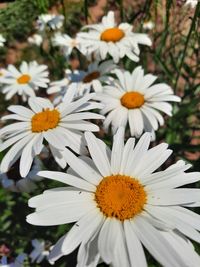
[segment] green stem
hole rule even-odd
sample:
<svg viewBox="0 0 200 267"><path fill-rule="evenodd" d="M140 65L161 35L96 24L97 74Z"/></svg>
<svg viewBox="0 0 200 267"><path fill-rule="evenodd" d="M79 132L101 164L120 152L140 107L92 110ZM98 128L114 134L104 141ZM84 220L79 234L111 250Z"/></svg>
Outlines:
<svg viewBox="0 0 200 267"><path fill-rule="evenodd" d="M186 52L190 38L192 33L195 28L196 19L198 18L200 9L200 3L198 3L196 8L195 12L191 25L189 32L187 36L187 37L184 48L181 59L179 67L179 69L176 79L174 89L176 90L179 78L180 77L182 68L184 61L186 53Z"/></svg>
<svg viewBox="0 0 200 267"><path fill-rule="evenodd" d="M123 4L123 0L119 0L120 10L121 21L125 20L124 19L124 13Z"/></svg>
<svg viewBox="0 0 200 267"><path fill-rule="evenodd" d="M84 0L84 6L85 20L86 24L88 24L88 0Z"/></svg>
<svg viewBox="0 0 200 267"><path fill-rule="evenodd" d="M66 31L67 28L67 20L66 11L65 0L61 0L62 10L62 11L64 18L64 27Z"/></svg>

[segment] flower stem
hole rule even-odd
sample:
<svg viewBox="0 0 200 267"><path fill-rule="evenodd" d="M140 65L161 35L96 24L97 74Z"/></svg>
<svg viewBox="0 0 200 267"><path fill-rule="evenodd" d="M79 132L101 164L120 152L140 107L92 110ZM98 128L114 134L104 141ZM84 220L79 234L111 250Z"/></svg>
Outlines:
<svg viewBox="0 0 200 267"><path fill-rule="evenodd" d="M198 3L196 7L195 13L193 18L192 21L190 29L188 33L184 48L181 59L180 64L178 68L179 70L176 78L175 85L174 89L176 90L179 78L180 77L182 68L184 61L186 53L186 52L190 38L192 33L195 28L196 20L198 18L200 10L200 3Z"/></svg>
<svg viewBox="0 0 200 267"><path fill-rule="evenodd" d="M84 0L84 6L85 20L86 24L88 24L88 0Z"/></svg>
<svg viewBox="0 0 200 267"><path fill-rule="evenodd" d="M121 21L125 20L124 19L124 13L123 4L123 0L119 0L120 9L120 13Z"/></svg>

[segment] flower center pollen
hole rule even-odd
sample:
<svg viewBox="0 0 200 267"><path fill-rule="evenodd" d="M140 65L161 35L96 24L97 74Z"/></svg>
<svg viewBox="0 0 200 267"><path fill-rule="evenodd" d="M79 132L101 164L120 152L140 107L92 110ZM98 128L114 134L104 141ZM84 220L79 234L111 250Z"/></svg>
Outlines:
<svg viewBox="0 0 200 267"><path fill-rule="evenodd" d="M127 108L130 109L139 108L144 104L145 100L144 101L144 96L138 92L134 92L134 91L132 92L128 92L123 95L120 100L122 105Z"/></svg>
<svg viewBox="0 0 200 267"><path fill-rule="evenodd" d="M102 33L100 37L101 40L107 42L117 42L121 40L125 35L124 31L121 30L121 29L114 27L116 28L110 28L106 30L103 32Z"/></svg>
<svg viewBox="0 0 200 267"><path fill-rule="evenodd" d="M32 132L41 132L46 131L50 129L56 128L60 120L60 114L58 110L54 109L55 110L49 110L48 108L43 111L34 115L31 120Z"/></svg>
<svg viewBox="0 0 200 267"><path fill-rule="evenodd" d="M31 76L27 74L24 74L20 76L17 80L18 83L21 84L26 84L30 81L31 77Z"/></svg>
<svg viewBox="0 0 200 267"><path fill-rule="evenodd" d="M142 211L147 199L147 195L143 187L138 180L129 176L121 175L113 175L104 177L97 187L95 194L95 201L97 202L97 206L106 217L114 217L122 221L132 218L136 215L142 212Z"/></svg>
<svg viewBox="0 0 200 267"><path fill-rule="evenodd" d="M93 72L92 72L85 76L83 80L83 83L89 83L95 79L99 78L100 76L100 72L99 71L95 71Z"/></svg>

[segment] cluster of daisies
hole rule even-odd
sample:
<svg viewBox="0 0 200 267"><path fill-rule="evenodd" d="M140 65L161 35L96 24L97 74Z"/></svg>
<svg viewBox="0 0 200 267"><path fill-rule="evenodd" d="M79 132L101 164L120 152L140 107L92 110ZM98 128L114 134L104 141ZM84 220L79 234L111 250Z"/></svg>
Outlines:
<svg viewBox="0 0 200 267"><path fill-rule="evenodd" d="M172 88L166 84L156 82L157 77L151 74L146 74L141 66L137 66L132 72L125 70L119 60L126 57L135 62L139 61L140 45L151 46L151 40L146 34L134 33L130 24L126 23L117 24L112 11L102 18L101 23L86 26L73 38L61 33L55 36L54 44L60 46L65 56L69 57L73 49L85 56L90 63L85 70L66 70L63 79L51 82L48 77L48 67L34 62L23 62L18 69L12 65L0 70L1 90L6 99L16 98L26 102L22 105L12 105L7 108L11 113L2 117L2 122L11 122L0 129L0 151L6 151L0 166L0 178L3 186L14 191L33 191L38 180L46 178L61 182L67 186L47 190L42 194L31 198L28 203L31 208L35 208L35 212L27 216L27 222L34 225L47 226L74 223L70 231L45 253L45 245L36 240L32 241L35 249L30 256L40 262L46 255L52 265L61 257L71 253L78 248L77 267L94 267L102 262L115 267L148 267L144 247L163 267L200 267L200 258L190 240L200 242L200 216L187 208L200 206L200 189L184 186L200 180L200 172L186 172L191 166L181 160L164 170L158 170L173 153L165 142L151 148L151 141L155 139L158 128L164 124L163 113L172 116L172 106L169 102L180 102L180 98L174 94ZM92 134L101 130L113 136L112 148L103 141ZM43 158L52 159L58 164L55 171L43 170ZM51 99L38 96L42 93L53 94ZM51 26L51 21L56 18L49 16L46 23Z"/></svg>

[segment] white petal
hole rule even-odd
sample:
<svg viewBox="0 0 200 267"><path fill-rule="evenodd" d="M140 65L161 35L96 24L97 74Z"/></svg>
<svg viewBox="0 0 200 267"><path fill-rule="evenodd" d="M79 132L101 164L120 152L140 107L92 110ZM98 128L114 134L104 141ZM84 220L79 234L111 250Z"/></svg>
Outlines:
<svg viewBox="0 0 200 267"><path fill-rule="evenodd" d="M50 100L44 98L38 97L30 97L28 101L29 105L32 109L33 111L37 113L42 111L44 109L48 109L46 108L52 109L54 108L53 104L50 101Z"/></svg>
<svg viewBox="0 0 200 267"><path fill-rule="evenodd" d="M131 225L136 234L143 244L152 255L153 256L164 266L169 267L177 267L184 266L184 263L177 253L174 251L170 244L163 237L158 230L157 230L148 223L145 220L138 216L135 220L132 221Z"/></svg>
<svg viewBox="0 0 200 267"><path fill-rule="evenodd" d="M97 138L91 133L86 131L85 136L91 156L95 164L100 172L103 176L107 176L111 174L111 170L110 163L106 154L105 151L104 147L99 143Z"/></svg>
<svg viewBox="0 0 200 267"><path fill-rule="evenodd" d="M126 169L124 171L127 175L131 175L132 173L133 168L134 164L136 167L138 163L143 157L146 153L150 143L151 137L150 133L146 133L142 135L142 136L139 140L134 150L131 154L131 155L128 159L126 166Z"/></svg>
<svg viewBox="0 0 200 267"><path fill-rule="evenodd" d="M26 177L28 173L29 172L34 158L36 154L35 155L34 148L33 150L34 145L40 137L40 135L36 134L30 142L24 147L21 155L20 164L20 173L22 177Z"/></svg>
<svg viewBox="0 0 200 267"><path fill-rule="evenodd" d="M184 221L184 215L179 213L180 214L175 213L177 212L171 208L165 207L166 208L160 207L154 207L154 208L148 205L147 209L149 213L153 216L157 217L165 222L173 225L175 229L179 230L181 232L185 235L199 243L200 243L200 233L195 230L192 225Z"/></svg>
<svg viewBox="0 0 200 267"><path fill-rule="evenodd" d="M200 258L199 256L195 251L194 247L191 242L181 235L176 233L175 231L165 232L161 232L161 233L168 242L170 243L174 250L176 250L178 254L182 257L185 263L185 266L200 266Z"/></svg>
<svg viewBox="0 0 200 267"><path fill-rule="evenodd" d="M119 128L117 132L114 136L113 140L113 144L111 158L111 173L114 174L119 174L121 164L121 160L123 155L124 143L124 133L125 129L122 127L120 128Z"/></svg>
<svg viewBox="0 0 200 267"><path fill-rule="evenodd" d="M97 126L97 125L87 121L79 120L75 120L77 121L61 122L58 124L61 126L69 129L73 129L83 131L91 131L98 132L99 130L99 126Z"/></svg>
<svg viewBox="0 0 200 267"><path fill-rule="evenodd" d="M114 257L114 253L116 245L117 235L117 234L119 230L119 224L122 222L120 222L116 219L110 218L106 218L106 220L103 225L99 235L98 245L101 257L106 263L106 264L110 264L113 261Z"/></svg>
<svg viewBox="0 0 200 267"><path fill-rule="evenodd" d="M120 174L121 172L122 174L126 172L124 172L126 169L126 165L128 161L128 160L130 157L132 155L135 144L135 138L129 138L126 143L124 147L123 154L121 162Z"/></svg>
<svg viewBox="0 0 200 267"><path fill-rule="evenodd" d="M72 102L69 104L68 105L63 111L61 114L62 118L63 118L70 113L71 113L82 106L84 104L89 100L93 98L94 94L87 94L87 95L78 100L74 102Z"/></svg>
<svg viewBox="0 0 200 267"><path fill-rule="evenodd" d="M134 231L129 220L125 220L124 223L124 227L125 235L127 246L128 251L131 264L131 267L147 267L147 264L143 248L140 241Z"/></svg>
<svg viewBox="0 0 200 267"><path fill-rule="evenodd" d="M23 106L16 105L12 105L8 107L8 110L17 114L24 117L31 118L34 114L31 110Z"/></svg>
<svg viewBox="0 0 200 267"><path fill-rule="evenodd" d="M158 169L169 157L172 153L172 150L169 150L167 149L168 145L164 143L163 143L154 147L147 151L145 155L141 159L138 163L137 166L133 166L132 176L133 175L137 176L142 180L143 175L146 175L151 173Z"/></svg>
<svg viewBox="0 0 200 267"><path fill-rule="evenodd" d="M61 256L66 255L70 253L76 249L79 245L81 243L90 238L97 230L99 226L100 225L101 225L103 220L103 216L95 209L94 209L89 212L85 213L85 215L75 224L74 225L68 233L57 242L50 253L49 258L50 261L54 261L61 257Z"/></svg>
<svg viewBox="0 0 200 267"><path fill-rule="evenodd" d="M44 131L43 134L44 137L48 142L49 143L56 148L61 149L61 150L64 149L66 144L65 143L62 139L64 139L64 135L62 136L55 130L56 128L54 129L49 129L48 131Z"/></svg>
<svg viewBox="0 0 200 267"><path fill-rule="evenodd" d="M57 206L50 206L40 210L40 209L33 213L28 215L26 219L28 223L35 225L49 226L67 224L65 223L70 223L74 222L78 220L88 212L93 209L94 209L93 202L89 201L80 201L82 202L78 202L64 203ZM47 194L48 197L51 194Z"/></svg>
<svg viewBox="0 0 200 267"><path fill-rule="evenodd" d="M102 119L105 117L103 116L102 115L90 112L84 112L82 113L76 113L67 115L67 116L60 120L63 122L70 121L80 120L87 119Z"/></svg>
<svg viewBox="0 0 200 267"><path fill-rule="evenodd" d="M38 174L39 176L47 178L54 180L59 181L66 184L88 191L92 191L92 192L96 191L96 187L88 182L84 180L77 177L73 176L72 175L60 172L46 171L40 171Z"/></svg>
<svg viewBox="0 0 200 267"><path fill-rule="evenodd" d="M164 206L173 205L180 205L187 204L200 201L200 189L189 189L184 188L180 189L173 189L169 190L165 189L152 191L151 194L149 191L148 198L148 203L154 205L160 205ZM146 187L148 191L148 186L146 186Z"/></svg>
<svg viewBox="0 0 200 267"><path fill-rule="evenodd" d="M26 144L32 139L34 135L28 135L19 141L14 145L12 147L7 153L4 157L1 163L1 171L2 173L7 172L9 168L20 156L21 151Z"/></svg>
<svg viewBox="0 0 200 267"><path fill-rule="evenodd" d="M10 138L4 142L0 144L0 151L3 151L4 150L15 143L19 140L30 134L30 132L26 131L28 132L23 132L15 136Z"/></svg>
<svg viewBox="0 0 200 267"><path fill-rule="evenodd" d="M129 118L129 124L132 137L133 136L140 137L144 129L143 117L142 116L140 109L135 109L131 110L131 108L128 112Z"/></svg>
<svg viewBox="0 0 200 267"><path fill-rule="evenodd" d="M96 267L98 264L100 260L100 255L98 249L98 234L95 235L95 236L90 239L87 243L83 242L81 244L78 252L77 261L77 266L75 267Z"/></svg>
<svg viewBox="0 0 200 267"><path fill-rule="evenodd" d="M102 178L101 175L92 168L85 162L79 158L76 157L73 153L66 149L63 152L63 154L66 160L72 169L77 173L84 179L91 183L92 184L96 185L100 182Z"/></svg>
<svg viewBox="0 0 200 267"><path fill-rule="evenodd" d="M59 206L65 204L75 203L92 201L93 199L93 194L83 191L78 190L78 188L73 188L68 190L50 191L36 196L29 199L28 203L29 207L35 208L38 210L45 210L45 209L50 207Z"/></svg>
<svg viewBox="0 0 200 267"><path fill-rule="evenodd" d="M28 130L30 127L30 123L26 122L15 122L17 123L13 123L4 127L1 129L0 130L0 136L2 136L16 131L19 130L23 129L24 130Z"/></svg>
<svg viewBox="0 0 200 267"><path fill-rule="evenodd" d="M60 167L64 169L65 168L67 164L65 158L63 157L62 150L60 150L54 147L49 144L49 147L53 156L55 160L58 164Z"/></svg>

